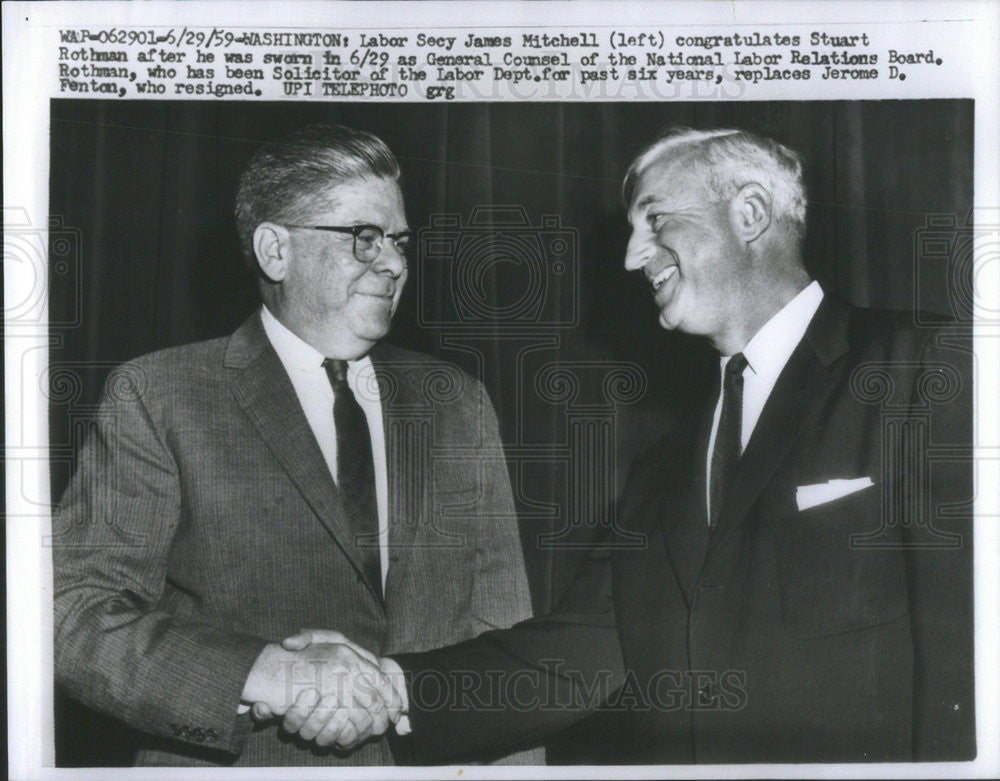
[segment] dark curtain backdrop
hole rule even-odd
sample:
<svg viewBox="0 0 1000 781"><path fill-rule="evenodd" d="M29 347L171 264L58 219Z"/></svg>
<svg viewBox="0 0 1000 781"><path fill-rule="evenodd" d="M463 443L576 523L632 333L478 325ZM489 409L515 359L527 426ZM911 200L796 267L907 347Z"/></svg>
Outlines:
<svg viewBox="0 0 1000 781"><path fill-rule="evenodd" d="M516 493L525 554L536 612L550 608L566 588L587 543L606 523L629 462L704 393L715 358L701 341L660 330L647 283L621 268L629 228L618 199L621 177L634 155L668 125L745 127L776 138L803 154L810 200L806 263L827 290L861 305L969 317L956 302L954 273L918 263L917 244L930 215L953 215L961 227L972 205L973 101L678 103L285 104L216 102L57 100L51 106L50 228L69 242L50 246L52 495L61 496L79 443L77 420L95 402L110 367L151 350L229 334L259 305L253 280L240 259L231 212L237 175L259 144L306 120L331 120L370 130L385 140L402 162L408 219L422 233L423 255L415 262L389 341L446 358L483 379L496 405ZM130 761L128 733L59 695L57 699L57 762L62 765L113 765ZM569 762L600 758L599 750L622 738L609 726L588 725L553 742L549 761Z"/></svg>

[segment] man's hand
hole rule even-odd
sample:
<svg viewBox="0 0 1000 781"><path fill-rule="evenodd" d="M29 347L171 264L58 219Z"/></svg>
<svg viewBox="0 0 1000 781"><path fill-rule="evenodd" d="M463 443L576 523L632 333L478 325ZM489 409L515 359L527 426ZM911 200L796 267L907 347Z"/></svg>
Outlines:
<svg viewBox="0 0 1000 781"><path fill-rule="evenodd" d="M372 654L350 643L339 633L322 630L307 630L279 644L268 645L255 662L243 691L242 701L254 703L254 717L259 718L284 717L282 727L320 745L333 745L347 749L385 731L390 723L398 723L404 704Z"/></svg>
<svg viewBox="0 0 1000 781"><path fill-rule="evenodd" d="M358 645L338 631L319 629L303 629L297 634L282 641L282 646L290 650L300 650L317 643L334 643L346 645L371 663L377 665L392 684L402 703L402 714L395 723L397 735L404 736L411 732L409 720L406 714L408 710L408 696L402 670L396 662L390 658L386 657L380 659L366 649Z"/></svg>

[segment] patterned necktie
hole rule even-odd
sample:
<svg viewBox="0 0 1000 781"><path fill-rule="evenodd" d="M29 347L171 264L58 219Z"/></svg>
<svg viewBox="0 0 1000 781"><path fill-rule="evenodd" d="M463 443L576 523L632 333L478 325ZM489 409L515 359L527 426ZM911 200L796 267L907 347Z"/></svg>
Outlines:
<svg viewBox="0 0 1000 781"><path fill-rule="evenodd" d="M736 353L726 364L723 380L722 408L712 454L710 480L710 510L709 523L712 528L716 526L741 454L741 436L743 381L743 373L748 364L743 353Z"/></svg>
<svg viewBox="0 0 1000 781"><path fill-rule="evenodd" d="M322 363L334 392L334 417L337 445L337 483L354 535L355 544L361 554L365 576L381 597L381 574L377 508L372 445L366 418L347 381L347 362L342 360L327 359Z"/></svg>

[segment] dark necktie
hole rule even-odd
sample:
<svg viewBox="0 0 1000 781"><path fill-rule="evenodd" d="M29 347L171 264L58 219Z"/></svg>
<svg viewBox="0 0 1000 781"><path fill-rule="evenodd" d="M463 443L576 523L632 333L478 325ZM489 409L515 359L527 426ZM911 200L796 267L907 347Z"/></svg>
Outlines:
<svg viewBox="0 0 1000 781"><path fill-rule="evenodd" d="M710 480L710 513L709 522L712 529L716 526L741 454L742 397L743 393L743 372L748 362L742 353L736 353L726 364L723 380L722 408L712 454Z"/></svg>
<svg viewBox="0 0 1000 781"><path fill-rule="evenodd" d="M381 597L381 574L377 508L372 445L366 418L347 381L347 362L342 360L326 359L323 364L334 392L334 417L337 445L337 484L353 531L355 544L361 554L365 577Z"/></svg>

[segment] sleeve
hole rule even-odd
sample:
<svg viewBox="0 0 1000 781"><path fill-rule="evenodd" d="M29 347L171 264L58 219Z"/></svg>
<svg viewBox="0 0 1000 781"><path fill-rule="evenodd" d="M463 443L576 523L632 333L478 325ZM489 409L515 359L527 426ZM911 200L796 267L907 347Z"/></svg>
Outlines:
<svg viewBox="0 0 1000 781"><path fill-rule="evenodd" d="M142 368L133 363L122 368L108 381L94 426L83 447L76 472L53 518L54 612L55 673L58 681L75 697L88 706L112 715L141 731L238 754L249 730L249 718L236 716L239 699L249 671L267 641L234 633L203 623L179 618L160 608L166 582L171 542L183 518L180 474L167 446L158 435L142 398L126 377Z"/></svg>
<svg viewBox="0 0 1000 781"><path fill-rule="evenodd" d="M473 631L476 635L486 631L508 627L532 616L531 600L515 508L495 410L485 389L477 382L481 412L481 448L495 456L485 462L485 494L482 506L485 510L478 519L475 571L473 577L471 600L471 616ZM494 764L544 765L544 748L539 746L514 753L495 760Z"/></svg>
<svg viewBox="0 0 1000 781"><path fill-rule="evenodd" d="M589 553L565 597L550 615L520 623L508 629L490 631L472 640L424 653L393 655L406 675L413 734L406 739L407 760L420 765L458 761L465 757L501 751L536 742L590 714L623 684L624 672L612 601L610 553L602 548Z"/></svg>
<svg viewBox="0 0 1000 781"><path fill-rule="evenodd" d="M926 421L923 443L915 450L911 448L924 463L909 464L903 474L921 498L910 506L919 514L903 524L903 538L907 548L908 583L914 655L913 744L916 761L973 759L976 753L974 716L973 579L973 461L972 441L973 381L970 344L952 340L954 347L944 347L940 333L926 341L911 404L912 425L917 432Z"/></svg>
<svg viewBox="0 0 1000 781"><path fill-rule="evenodd" d="M484 496L477 519L475 570L472 591L471 615L475 634L494 629L507 627L532 615L530 596L517 520L506 463L503 453L495 411L484 388L477 382L481 425L480 448L494 456L485 461Z"/></svg>

